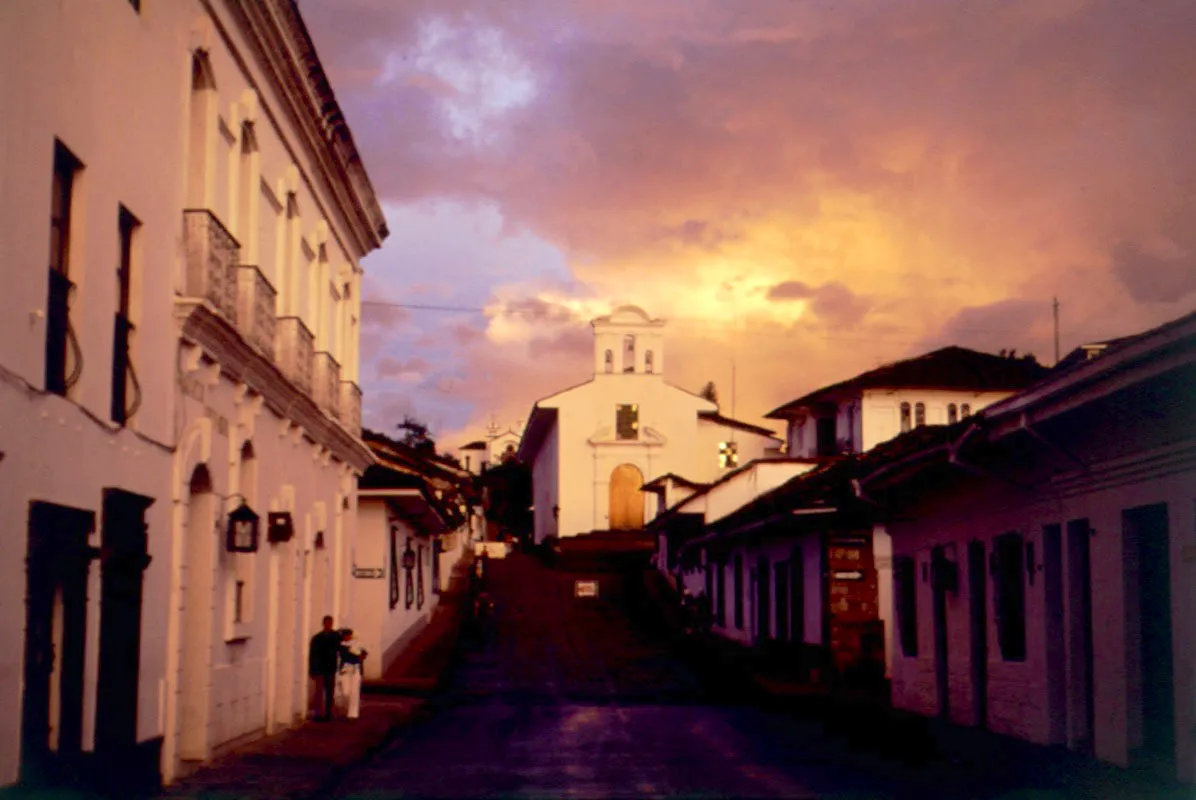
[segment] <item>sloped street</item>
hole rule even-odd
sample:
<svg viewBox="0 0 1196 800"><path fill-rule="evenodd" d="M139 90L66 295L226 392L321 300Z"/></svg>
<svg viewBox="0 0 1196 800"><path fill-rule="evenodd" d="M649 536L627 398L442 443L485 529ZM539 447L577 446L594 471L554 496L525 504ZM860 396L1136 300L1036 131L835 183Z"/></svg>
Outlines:
<svg viewBox="0 0 1196 800"><path fill-rule="evenodd" d="M412 797L598 797L697 796L858 798L1155 796L1100 770L1070 771L1066 763L1028 761L1018 752L955 752L922 765L854 749L815 719L801 719L759 703L735 701L726 683L734 678L709 669L701 676L660 637L637 625L624 610L618 586L598 598L572 598L572 575L547 569L530 556L517 554L491 563L487 585L496 605L492 629L477 632L462 643L461 658L426 720L404 728L389 745L368 762L345 773L334 794L339 798Z"/></svg>

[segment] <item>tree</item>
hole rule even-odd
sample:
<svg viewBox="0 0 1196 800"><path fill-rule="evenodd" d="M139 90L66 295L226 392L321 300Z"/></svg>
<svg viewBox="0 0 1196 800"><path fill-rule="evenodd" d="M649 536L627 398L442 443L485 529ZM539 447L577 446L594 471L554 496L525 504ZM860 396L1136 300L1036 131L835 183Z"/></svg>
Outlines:
<svg viewBox="0 0 1196 800"><path fill-rule="evenodd" d="M434 460L459 469L464 469L464 468L459 458L455 455L451 453L442 453L434 456Z"/></svg>
<svg viewBox="0 0 1196 800"><path fill-rule="evenodd" d="M718 402L717 390L713 381L708 381L702 389L699 396L717 404Z"/></svg>
<svg viewBox="0 0 1196 800"><path fill-rule="evenodd" d="M436 453L435 443L429 432L428 426L410 415L405 415L403 421L397 427L401 433L400 443L427 457L435 457Z"/></svg>
<svg viewBox="0 0 1196 800"><path fill-rule="evenodd" d="M532 502L532 481L530 467L515 460L509 460L492 467L480 478L486 494L485 515L487 520L497 523L501 527L520 536L525 536L531 533L533 527Z"/></svg>

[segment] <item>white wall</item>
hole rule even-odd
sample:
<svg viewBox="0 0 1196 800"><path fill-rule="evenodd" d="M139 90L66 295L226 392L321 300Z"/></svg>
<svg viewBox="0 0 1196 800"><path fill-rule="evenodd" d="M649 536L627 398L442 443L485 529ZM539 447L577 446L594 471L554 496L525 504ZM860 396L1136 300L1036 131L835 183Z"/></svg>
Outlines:
<svg viewBox="0 0 1196 800"><path fill-rule="evenodd" d="M369 498L359 504L356 567L369 570L382 569L383 578L357 577L353 580L355 630L370 655L365 661L365 679L377 680L402 652L404 647L430 620L440 601L440 594L434 590L432 563L432 539L416 534L410 524L390 513L381 499ZM440 591L448 588L452 572L468 549L468 528L463 528L442 538L445 549L440 554ZM412 545L418 554L422 547L423 592L422 603L418 596L419 584L415 582L416 598L409 609L406 604L406 572L400 564L409 537L413 539ZM396 607L390 608L391 561L390 550L390 529L393 525L398 529L396 540L399 551L399 598Z"/></svg>
<svg viewBox="0 0 1196 800"><path fill-rule="evenodd" d="M28 502L39 500L96 511L97 528L89 542L98 546L102 488L117 487L157 499L146 515L152 564L145 574L136 736L140 742L161 734L167 607L154 599L166 596L169 584L170 513L169 447L173 441L171 268L181 225L181 184L161 177L178 173L184 117L178 94L188 75L185 24L198 7L193 3L158 4L153 17L138 17L127 3L40 2L20 0L0 6L0 103L6 111L0 130L0 263L4 264L4 291L0 293L0 526L0 552L6 569L0 590L0 634L10 644L0 656L0 703L10 711L0 723L0 786L16 780L19 756L25 629L25 566ZM50 231L50 189L56 136L85 164L76 181L71 230L70 275L77 286L71 298L71 320L82 351L82 377L65 399L43 391ZM134 243L133 361L142 385L143 404L125 430L109 425L118 242L118 204L124 204L143 223ZM83 740L85 750L93 743L99 624L99 564L92 563L88 605Z"/></svg>
<svg viewBox="0 0 1196 800"><path fill-rule="evenodd" d="M994 537L1013 530L1035 544L1037 563L1043 563L1042 526L1086 518L1094 532L1090 539L1093 590L1095 745L1096 757L1125 765L1130 747L1132 694L1127 689L1127 624L1122 535L1122 510L1150 504L1167 503L1169 513L1176 723L1180 778L1193 780L1196 755L1189 732L1194 721L1196 673L1196 627L1190 613L1196 572L1191 533L1196 527L1193 502L1196 471L1190 466L1169 474L1135 471L1158 457L1158 450L1106 466L1091 462L1093 480L1078 479L1068 491L1053 495L1042 489L1028 494L994 483L954 491L919 505L913 521L889 523L895 556L912 556L918 560L918 656L905 657L893 634L893 702L898 706L930 715L937 712L930 586L921 580L922 563L928 563L932 546L954 544L961 569L959 594L948 597L949 695L951 719L972 724L972 696L966 547L973 538L984 541L990 554ZM1045 744L1049 739L1050 717L1046 655L1047 632L1043 573L1039 571L1032 585L1026 582L1027 657L1024 662L1004 661L998 648L991 579L987 579L988 691L989 726L995 731ZM1081 457L1085 456L1083 445L1074 442Z"/></svg>
<svg viewBox="0 0 1196 800"><path fill-rule="evenodd" d="M765 493L779 486L792 478L810 471L814 464L778 460L758 462L745 467L739 473L711 487L706 493L706 521L711 524L736 511Z"/></svg>
<svg viewBox="0 0 1196 800"><path fill-rule="evenodd" d="M862 397L863 417L862 444L865 451L900 434L900 404L907 401L910 405L912 418L917 403L924 403L926 410L926 424L946 424L948 420L948 404L968 404L972 414L1014 393L1010 392L988 392L902 389L898 390L867 390Z"/></svg>
<svg viewBox="0 0 1196 800"><path fill-rule="evenodd" d="M909 402L911 426L916 426L915 408L917 403L923 403L926 410L925 425L941 425L949 422L948 406L953 403L962 419L962 405L967 404L972 414L1008 396L1013 392L986 392L931 389L869 389L839 401L835 413L837 450L851 443L850 452L864 452L901 434L900 405ZM786 434L790 456L811 457L817 455L816 418L804 415L788 421Z"/></svg>
<svg viewBox="0 0 1196 800"><path fill-rule="evenodd" d="M557 423L553 425L536 456L532 466L534 527L534 541L539 544L547 537L556 535L558 530L558 521L553 512L554 506L562 506L560 513L566 514L560 493L561 467L560 422L559 417Z"/></svg>
<svg viewBox="0 0 1196 800"><path fill-rule="evenodd" d="M821 645L822 611L820 544L816 536L804 536L796 539L767 541L755 546L738 545L733 547L724 567L726 584L725 626L714 625L713 632L726 638L746 644L754 641L757 633L755 578L752 573L761 554L769 559L770 573L768 577L770 606L768 619L771 633L775 636L777 630L775 565L782 561L791 563L800 555L803 581L803 643ZM740 628L736 627L734 613L734 558L737 553L743 558L744 570L743 590L744 596L744 625ZM719 570L718 563L707 559L707 569Z"/></svg>
<svg viewBox="0 0 1196 800"><path fill-rule="evenodd" d="M686 471L677 473L691 480L702 482L709 482L731 470L720 466L720 443L733 441L737 444L738 466L745 465L749 462L770 457L769 448L776 447L778 443L775 438L721 425L710 420L700 418L697 425L695 458L698 460Z"/></svg>

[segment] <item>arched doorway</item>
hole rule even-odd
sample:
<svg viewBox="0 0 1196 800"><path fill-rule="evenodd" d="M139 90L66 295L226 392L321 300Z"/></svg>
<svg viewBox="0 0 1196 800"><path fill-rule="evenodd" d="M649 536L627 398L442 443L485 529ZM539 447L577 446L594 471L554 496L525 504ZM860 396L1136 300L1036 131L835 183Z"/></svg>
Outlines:
<svg viewBox="0 0 1196 800"><path fill-rule="evenodd" d="M181 662L181 698L179 758L186 761L205 761L208 756L208 736L209 688L211 672L213 585L214 576L213 559L216 541L215 522L215 499L208 470L202 463L195 468L191 478L188 493L183 597L183 624L181 628L182 655Z"/></svg>
<svg viewBox="0 0 1196 800"><path fill-rule="evenodd" d="M609 525L611 530L635 530L642 529L644 524L644 499L641 489L643 485L643 475L639 468L631 464L621 464L612 471L610 482L610 502Z"/></svg>

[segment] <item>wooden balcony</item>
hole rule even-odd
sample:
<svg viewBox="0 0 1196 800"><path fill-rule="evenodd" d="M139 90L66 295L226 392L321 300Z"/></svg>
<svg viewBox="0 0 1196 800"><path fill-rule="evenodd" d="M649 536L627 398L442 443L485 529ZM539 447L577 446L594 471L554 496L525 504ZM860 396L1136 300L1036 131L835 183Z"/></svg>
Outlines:
<svg viewBox="0 0 1196 800"><path fill-rule="evenodd" d="M339 403L340 365L329 352L316 352L314 358L314 381L313 398L318 406L339 418Z"/></svg>
<svg viewBox="0 0 1196 800"><path fill-rule="evenodd" d="M284 375L306 394L311 395L313 390L314 336L299 317L291 316L277 319L276 360Z"/></svg>
<svg viewBox="0 0 1196 800"><path fill-rule="evenodd" d="M186 266L185 283L185 296L201 299L209 303L229 321L235 321L237 310L237 266L239 259L239 243L208 209L184 209Z"/></svg>
<svg viewBox="0 0 1196 800"><path fill-rule="evenodd" d="M352 381L341 380L340 385L340 419L343 425L355 436L360 437L362 426L362 392L358 385Z"/></svg>
<svg viewBox="0 0 1196 800"><path fill-rule="evenodd" d="M257 266L241 265L238 269L238 285L237 326L244 338L256 349L269 359L274 359L276 351L275 340L277 327L275 301L276 291Z"/></svg>

